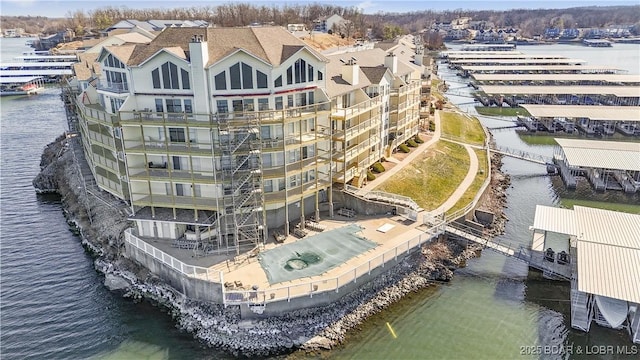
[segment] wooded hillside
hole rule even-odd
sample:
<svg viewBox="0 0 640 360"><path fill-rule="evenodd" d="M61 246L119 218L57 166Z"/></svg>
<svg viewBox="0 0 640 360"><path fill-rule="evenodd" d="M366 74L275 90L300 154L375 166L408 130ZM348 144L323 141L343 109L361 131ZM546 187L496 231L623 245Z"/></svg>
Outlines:
<svg viewBox="0 0 640 360"><path fill-rule="evenodd" d="M87 12L80 10L68 13L65 19L50 19L43 17L13 17L1 16L2 29L21 27L28 33L52 33L59 30L70 29L80 36L90 31L103 29L123 19L135 19L139 20L158 19L204 20L217 26L246 26L253 23L270 24L285 26L290 23L304 23L311 29L313 20L323 16L338 14L351 22L347 31L349 36L357 37L365 34L367 29L372 29L372 35L376 38L390 37L402 32L416 32L435 23L448 22L460 17L470 17L474 20L483 20L492 22L497 27L512 27L521 29L525 37L542 32L549 27L565 28L578 27L584 28L595 27L603 27L614 24L635 24L636 29L640 29L640 6L619 6L585 7L562 9L542 9L538 10L522 9L503 11L471 11L467 10L435 11L420 11L405 13L389 13L363 14L358 8L321 4L292 4L280 6L257 5L236 2L217 6L178 7L173 9L135 9L107 7Z"/></svg>

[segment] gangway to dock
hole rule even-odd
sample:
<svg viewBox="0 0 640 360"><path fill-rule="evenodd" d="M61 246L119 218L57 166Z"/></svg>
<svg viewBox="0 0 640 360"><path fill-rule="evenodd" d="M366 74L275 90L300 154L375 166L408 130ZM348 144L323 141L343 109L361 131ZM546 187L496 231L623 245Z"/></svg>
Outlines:
<svg viewBox="0 0 640 360"><path fill-rule="evenodd" d="M497 241L488 236L480 234L476 235L479 231L456 222L450 222L445 229L446 233L481 245L485 248L514 259L524 262L530 267L542 271L544 276L547 278L570 281L571 279L571 264L558 264L556 261L552 262L545 260L544 253L527 249L522 245L513 244L506 242Z"/></svg>
<svg viewBox="0 0 640 360"><path fill-rule="evenodd" d="M509 148L505 147L496 147L488 149L492 152L515 158L543 165L553 164L553 158L551 157L528 152Z"/></svg>

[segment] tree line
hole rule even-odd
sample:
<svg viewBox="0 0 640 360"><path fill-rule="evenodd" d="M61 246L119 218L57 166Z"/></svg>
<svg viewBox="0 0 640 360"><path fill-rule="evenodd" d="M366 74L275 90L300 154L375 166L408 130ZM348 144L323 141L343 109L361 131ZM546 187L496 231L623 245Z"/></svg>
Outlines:
<svg viewBox="0 0 640 360"><path fill-rule="evenodd" d="M634 24L640 30L640 6L619 6L583 7L564 9L516 9L504 11L458 9L446 11L434 11L428 10L403 13L389 13L363 14L360 8L314 3L275 5L256 5L249 3L234 2L217 6L204 6L178 7L171 9L131 9L124 7L104 7L89 11L78 10L69 12L64 19L50 19L42 17L2 17L2 28L23 27L29 33L50 33L70 29L80 36L106 28L124 19L134 19L138 20L161 19L203 20L215 25L224 27L245 26L255 23L285 26L290 23L303 23L311 30L314 20L323 16L339 15L349 21L348 25L339 31L350 37L363 37L369 30L372 37L380 39L391 38L402 33L413 33L429 27L435 23L449 22L460 17L470 17L474 20L484 20L492 23L499 28L511 27L521 29L523 37L542 33L545 28L602 27L613 24Z"/></svg>

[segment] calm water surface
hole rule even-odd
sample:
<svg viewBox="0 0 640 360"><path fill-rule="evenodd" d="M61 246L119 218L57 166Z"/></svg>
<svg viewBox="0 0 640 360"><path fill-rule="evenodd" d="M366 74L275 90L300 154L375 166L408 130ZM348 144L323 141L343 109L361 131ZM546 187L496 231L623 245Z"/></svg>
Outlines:
<svg viewBox="0 0 640 360"><path fill-rule="evenodd" d="M103 278L94 271L91 258L84 253L78 238L68 231L58 196L36 196L30 183L39 170L40 155L44 146L65 130L66 123L58 88L51 88L41 95L30 97L2 97L1 102L1 194L0 313L1 337L0 352L2 359L69 359L92 358L125 359L217 359L226 356L218 352L204 348L188 335L177 330L169 316L159 309L145 303L134 304L106 290L103 285ZM569 290L566 285L540 280L527 280L528 270L523 264L488 251L458 272L450 284L426 290L410 297L364 324L361 331L353 334L343 347L325 355L330 358L379 359L411 358L464 359L520 359L520 347L531 345L630 345L625 333L594 327L589 335L571 330L569 324ZM504 239L524 244L529 242L528 226L532 223L535 204L553 205L557 200L543 168L507 158L503 169L512 175L512 186L508 191L507 227ZM586 60L591 64L616 65L638 74L640 46L628 45L605 50L565 45L520 48L524 52L557 53ZM495 132L496 141L501 145L549 154L552 149L547 146L530 146L523 143L513 131ZM25 39L1 39L1 60L6 63L26 50ZM504 122L482 117L486 126L501 126ZM453 103L469 103L469 98L451 96ZM387 321L394 329L398 338L392 338L386 326ZM442 68L443 76L453 83L454 77Z"/></svg>
<svg viewBox="0 0 640 360"><path fill-rule="evenodd" d="M466 268L459 270L451 283L402 301L391 309L364 324L362 332L352 336L350 341L338 351L333 352L330 357L360 359L366 358L381 359L402 358L421 359L425 358L444 359L519 359L528 357L521 354L521 346L549 345L558 348L572 345L576 347L607 345L632 345L625 332L593 326L589 335L570 328L570 291L568 283L559 283L541 279L520 262L486 250L479 259L470 260ZM503 171L511 175L512 183L507 192L508 196L506 214L509 220L501 240L528 245L531 234L528 228L533 222L536 204L557 206L558 199L547 176L545 167L510 158L503 158ZM597 49L572 45L520 46L518 50L526 53L557 54L586 60L590 65L612 65L626 70L631 74L640 74L640 44L625 44L606 49ZM513 130L494 131L494 137L498 145L550 156L553 150L552 146L534 146L524 143ZM450 91L454 93L469 92L468 81L458 78L445 66L441 66L438 74L450 84ZM450 95L449 99L468 113L477 114L469 97ZM481 122L489 128L508 125L499 119L480 116ZM393 338L385 325L390 322L398 337ZM560 358L566 355L544 355L542 358ZM621 358L625 356L601 356L606 359Z"/></svg>

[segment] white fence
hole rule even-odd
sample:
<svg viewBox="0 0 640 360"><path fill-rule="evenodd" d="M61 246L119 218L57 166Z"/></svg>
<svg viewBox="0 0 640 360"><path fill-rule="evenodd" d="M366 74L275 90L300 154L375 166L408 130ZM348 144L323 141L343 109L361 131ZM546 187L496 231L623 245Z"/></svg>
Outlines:
<svg viewBox="0 0 640 360"><path fill-rule="evenodd" d="M129 244L143 251L149 255L186 276L212 282L222 283L222 275L217 271L203 267L190 265L183 262L155 247L149 244L131 233L133 229L127 229L125 232L125 241Z"/></svg>

